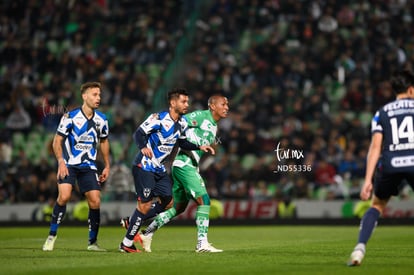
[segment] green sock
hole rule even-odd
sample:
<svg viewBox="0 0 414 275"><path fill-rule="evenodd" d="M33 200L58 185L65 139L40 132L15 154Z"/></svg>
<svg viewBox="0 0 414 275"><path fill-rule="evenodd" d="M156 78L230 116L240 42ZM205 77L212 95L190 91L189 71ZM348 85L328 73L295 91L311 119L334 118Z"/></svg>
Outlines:
<svg viewBox="0 0 414 275"><path fill-rule="evenodd" d="M145 228L144 235L146 235L152 233L153 233L158 229L169 222L170 220L176 216L176 209L173 207L163 212L158 215L157 216L146 229Z"/></svg>
<svg viewBox="0 0 414 275"><path fill-rule="evenodd" d="M198 243L202 242L207 241L207 237L209 225L209 218L210 206L208 205L200 205L197 207L196 216L195 214L196 219L197 231Z"/></svg>

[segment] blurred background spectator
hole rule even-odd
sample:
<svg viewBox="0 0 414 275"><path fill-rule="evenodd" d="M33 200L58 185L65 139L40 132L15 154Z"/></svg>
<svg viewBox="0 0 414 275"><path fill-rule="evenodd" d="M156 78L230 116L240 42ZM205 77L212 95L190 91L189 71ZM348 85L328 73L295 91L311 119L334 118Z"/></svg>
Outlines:
<svg viewBox="0 0 414 275"><path fill-rule="evenodd" d="M410 1L391 1L357 0L333 1L257 0L155 1L109 0L37 1L5 0L0 2L0 166L0 203L17 203L27 201L47 201L57 193L54 181L56 166L50 143L61 115L79 104L79 85L86 81L100 81L104 89L101 108L108 116L112 133L110 138L114 176L103 189L106 200L131 200L127 185L129 165L136 149L131 140L132 133L146 114L165 106L165 92L172 87L183 86L191 92L191 108L206 108L207 98L214 93L222 93L230 99L231 113L228 119L221 121L216 159L203 170L212 197L242 199L355 199L363 177L366 151L370 140L369 122L376 109L393 98L388 79L392 71L401 68L413 69L414 55L414 40L412 33L414 6ZM274 172L281 164L307 168L300 171ZM285 159L279 160L274 152L279 143L285 151ZM299 156L290 155L293 151L303 153ZM413 197L409 192L402 199Z"/></svg>

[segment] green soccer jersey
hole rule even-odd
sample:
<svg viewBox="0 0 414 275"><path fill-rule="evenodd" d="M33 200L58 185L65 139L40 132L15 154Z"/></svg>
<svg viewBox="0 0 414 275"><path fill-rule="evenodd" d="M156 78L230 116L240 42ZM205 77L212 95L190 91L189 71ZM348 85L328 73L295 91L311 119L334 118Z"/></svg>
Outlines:
<svg viewBox="0 0 414 275"><path fill-rule="evenodd" d="M200 111L195 111L184 116L188 123L189 128L186 133L187 140L195 144L200 145L212 145L215 141L217 130L217 123L213 118L211 114L210 110L204 110ZM200 159L205 152L201 150L187 151L180 149L177 155L176 160L174 163L175 166L182 166L191 162L192 165L198 165Z"/></svg>

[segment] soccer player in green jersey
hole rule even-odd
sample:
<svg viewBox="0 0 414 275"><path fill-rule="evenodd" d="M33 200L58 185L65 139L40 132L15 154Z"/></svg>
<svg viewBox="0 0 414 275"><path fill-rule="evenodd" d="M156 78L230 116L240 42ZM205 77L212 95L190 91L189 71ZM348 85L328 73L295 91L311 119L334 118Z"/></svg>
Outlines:
<svg viewBox="0 0 414 275"><path fill-rule="evenodd" d="M196 220L198 240L195 252L222 252L223 250L213 247L208 241L207 237L209 225L210 199L206 189L205 184L199 172L199 162L204 152L200 150L190 151L179 149L171 169L172 177L174 182L173 189L174 206L158 215L146 229L145 231L139 233L139 240L145 252L151 252L151 248L152 236L155 231L167 223L173 218L183 212L192 198L198 205L195 217ZM212 95L208 101L208 110L195 111L185 116L190 128L186 134L189 141L198 145L210 145L215 143L217 130L217 122L228 116L229 107L227 98L221 95Z"/></svg>

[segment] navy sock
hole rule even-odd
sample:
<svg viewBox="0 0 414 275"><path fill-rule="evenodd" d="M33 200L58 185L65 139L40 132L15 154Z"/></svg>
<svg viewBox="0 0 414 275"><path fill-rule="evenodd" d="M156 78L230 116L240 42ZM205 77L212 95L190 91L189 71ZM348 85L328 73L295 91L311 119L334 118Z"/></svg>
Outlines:
<svg viewBox="0 0 414 275"><path fill-rule="evenodd" d="M56 202L53 209L52 216L51 220L50 227L49 235L56 236L57 234L58 228L60 223L61 223L66 212L66 205L62 206L61 206Z"/></svg>
<svg viewBox="0 0 414 275"><path fill-rule="evenodd" d="M144 219L144 217L146 216L136 209L135 210L133 214L130 218L130 222L129 227L125 236L128 239L132 241L138 232Z"/></svg>
<svg viewBox="0 0 414 275"><path fill-rule="evenodd" d="M377 223L377 221L380 215L380 212L375 208L371 207L365 214L362 219L361 221L359 235L358 243L362 243L366 244L368 241Z"/></svg>
<svg viewBox="0 0 414 275"><path fill-rule="evenodd" d="M143 220L146 220L154 217L158 214L164 211L164 209L161 204L160 204L157 202L155 202L149 212L145 215Z"/></svg>
<svg viewBox="0 0 414 275"><path fill-rule="evenodd" d="M100 209L89 209L88 221L89 229L89 244L91 244L96 243L99 230L100 222Z"/></svg>

